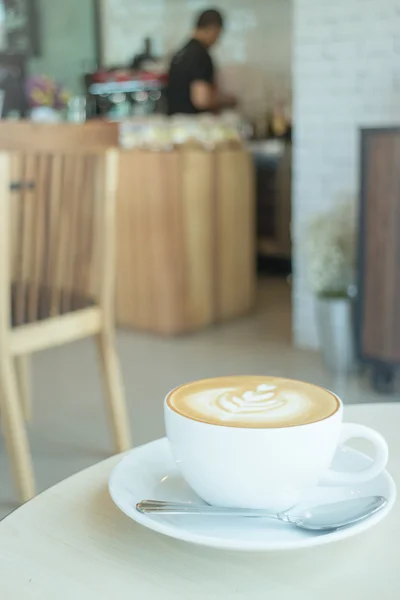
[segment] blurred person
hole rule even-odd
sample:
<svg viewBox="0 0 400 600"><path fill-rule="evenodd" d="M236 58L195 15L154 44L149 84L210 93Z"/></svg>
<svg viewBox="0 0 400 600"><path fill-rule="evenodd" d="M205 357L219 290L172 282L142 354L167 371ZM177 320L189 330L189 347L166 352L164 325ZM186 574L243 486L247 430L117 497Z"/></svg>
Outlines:
<svg viewBox="0 0 400 600"><path fill-rule="evenodd" d="M173 56L170 67L167 97L169 114L197 114L203 112L217 112L221 109L234 106L235 102L234 97L220 95L217 88L214 65L209 50L219 39L224 27L224 20L222 15L218 10L208 9L198 16L191 39Z"/></svg>

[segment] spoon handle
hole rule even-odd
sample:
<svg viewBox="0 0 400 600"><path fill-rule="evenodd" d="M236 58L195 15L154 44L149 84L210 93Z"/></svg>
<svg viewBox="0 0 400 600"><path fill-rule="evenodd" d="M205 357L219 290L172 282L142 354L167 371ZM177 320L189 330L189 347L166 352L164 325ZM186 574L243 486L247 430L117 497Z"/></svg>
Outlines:
<svg viewBox="0 0 400 600"><path fill-rule="evenodd" d="M217 507L206 505L196 505L188 503L183 503L148 500L144 500L136 505L138 511L144 514L170 514L201 515L214 516L251 517L281 519L281 516L264 510Z"/></svg>

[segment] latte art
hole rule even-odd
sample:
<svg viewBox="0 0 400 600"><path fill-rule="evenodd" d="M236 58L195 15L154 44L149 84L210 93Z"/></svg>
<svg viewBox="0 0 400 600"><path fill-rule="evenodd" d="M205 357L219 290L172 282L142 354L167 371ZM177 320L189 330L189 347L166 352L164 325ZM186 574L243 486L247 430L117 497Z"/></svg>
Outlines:
<svg viewBox="0 0 400 600"><path fill-rule="evenodd" d="M276 386L261 384L255 390L231 388L208 390L192 395L188 400L188 406L199 414L226 422L230 421L234 422L238 420L256 424L260 423L267 424L300 417L310 409L310 401L304 393L281 389Z"/></svg>
<svg viewBox="0 0 400 600"><path fill-rule="evenodd" d="M221 419L226 412L227 419L230 414L241 414L262 413L275 410L284 406L285 402L276 395L276 386L271 386L262 384L257 387L256 391L248 390L244 390L240 396L241 390L232 390L226 391L216 398L215 404L215 408L221 411Z"/></svg>
<svg viewBox="0 0 400 600"><path fill-rule="evenodd" d="M187 417L208 423L237 427L267 428L291 426L309 423L323 419L335 412L340 404L334 395L327 391L307 383L269 377L231 377L206 380L184 385L172 392L167 400L170 407Z"/></svg>

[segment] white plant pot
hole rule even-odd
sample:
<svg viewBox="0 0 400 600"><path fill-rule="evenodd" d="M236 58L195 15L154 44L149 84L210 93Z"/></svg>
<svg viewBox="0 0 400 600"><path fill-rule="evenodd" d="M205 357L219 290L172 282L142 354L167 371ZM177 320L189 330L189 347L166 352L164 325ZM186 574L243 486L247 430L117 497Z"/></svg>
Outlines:
<svg viewBox="0 0 400 600"><path fill-rule="evenodd" d="M324 298L318 297L316 300L316 307L317 325L320 344L325 363L331 372L338 375L345 375L355 371L356 367L355 342L354 337L353 312L353 303L351 299L343 298Z"/></svg>

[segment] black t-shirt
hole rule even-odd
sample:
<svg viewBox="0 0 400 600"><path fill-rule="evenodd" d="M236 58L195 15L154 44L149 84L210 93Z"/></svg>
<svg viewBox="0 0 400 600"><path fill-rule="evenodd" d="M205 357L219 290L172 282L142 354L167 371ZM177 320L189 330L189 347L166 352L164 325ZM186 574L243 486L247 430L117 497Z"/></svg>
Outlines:
<svg viewBox="0 0 400 600"><path fill-rule="evenodd" d="M168 90L167 88L168 111L169 115L178 113L193 114L200 112L191 102L190 91L191 84L195 81L203 81L212 84L214 83L214 69L212 60L205 46L195 39L191 39L172 59L169 73Z"/></svg>

